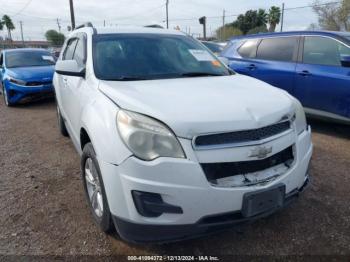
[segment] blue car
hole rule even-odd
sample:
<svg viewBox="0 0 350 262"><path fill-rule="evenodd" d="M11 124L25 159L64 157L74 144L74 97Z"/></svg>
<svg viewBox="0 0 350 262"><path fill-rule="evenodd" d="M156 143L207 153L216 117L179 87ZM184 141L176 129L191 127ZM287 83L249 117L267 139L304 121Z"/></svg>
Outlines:
<svg viewBox="0 0 350 262"><path fill-rule="evenodd" d="M6 105L11 106L31 98L35 98L53 94L53 87L52 82L54 71L55 60L51 54L47 51L42 49L34 49L25 48L21 49L3 50L0 55L0 78L3 96Z"/></svg>
<svg viewBox="0 0 350 262"><path fill-rule="evenodd" d="M350 33L322 31L318 32L314 31L302 31L296 32L271 33L245 36L231 39L228 45L220 55L228 59L230 68L239 73L244 74L259 79L279 88L286 90L292 95L299 99L305 108L306 112L315 116L349 122L350 120Z"/></svg>

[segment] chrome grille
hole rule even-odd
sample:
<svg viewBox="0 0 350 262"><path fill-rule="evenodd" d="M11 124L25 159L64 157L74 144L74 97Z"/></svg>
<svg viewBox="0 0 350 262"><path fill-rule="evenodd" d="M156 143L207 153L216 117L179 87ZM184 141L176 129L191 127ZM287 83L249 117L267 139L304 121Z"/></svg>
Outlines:
<svg viewBox="0 0 350 262"><path fill-rule="evenodd" d="M290 121L284 121L268 126L257 129L240 131L224 133L216 134L202 135L195 138L194 143L195 147L201 147L219 145L232 144L239 143L252 142L262 140L282 133L290 129L291 125Z"/></svg>

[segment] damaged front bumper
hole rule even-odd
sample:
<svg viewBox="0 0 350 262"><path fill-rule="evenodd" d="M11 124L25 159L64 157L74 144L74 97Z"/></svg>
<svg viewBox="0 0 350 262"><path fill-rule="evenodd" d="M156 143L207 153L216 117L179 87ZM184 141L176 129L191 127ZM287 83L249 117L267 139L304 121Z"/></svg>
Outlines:
<svg viewBox="0 0 350 262"><path fill-rule="evenodd" d="M127 241L135 243L148 243L152 242L157 243L166 243L190 239L217 233L231 228L233 229L242 225L253 222L259 219L269 216L278 211L286 207L296 200L301 192L309 185L309 176L306 174L304 184L299 188L297 188L286 194L282 205L278 207L251 217L244 217L241 211L230 212L208 216L203 217L197 222L193 224L175 225L162 225L140 224L121 218L117 216L113 216L113 221L121 238Z"/></svg>

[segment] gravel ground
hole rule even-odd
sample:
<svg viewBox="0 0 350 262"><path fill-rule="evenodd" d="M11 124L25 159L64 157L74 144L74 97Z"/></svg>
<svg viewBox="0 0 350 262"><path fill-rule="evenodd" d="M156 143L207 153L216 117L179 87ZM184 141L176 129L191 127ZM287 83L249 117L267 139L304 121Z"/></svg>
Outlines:
<svg viewBox="0 0 350 262"><path fill-rule="evenodd" d="M229 231L217 235L199 239L165 245L133 245L123 242L116 236L105 235L95 226L88 210L80 177L79 158L70 140L61 136L58 131L56 124L55 104L51 99L13 108L6 108L0 97L0 219L0 255L147 255L151 254L196 255L225 255L229 254L270 255L321 255L350 254L350 173L350 127L314 121L310 121L313 129L314 154L311 166L312 183L303 195L288 208L267 218L246 226L242 232Z"/></svg>

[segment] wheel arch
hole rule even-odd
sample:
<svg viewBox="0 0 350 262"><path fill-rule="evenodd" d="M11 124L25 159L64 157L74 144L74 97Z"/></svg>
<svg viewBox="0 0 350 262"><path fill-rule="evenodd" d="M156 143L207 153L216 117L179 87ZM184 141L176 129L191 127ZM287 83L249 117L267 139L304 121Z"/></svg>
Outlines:
<svg viewBox="0 0 350 262"><path fill-rule="evenodd" d="M91 140L86 130L84 129L86 128L81 128L80 133L80 144L81 150L83 150L85 145L90 142L91 142Z"/></svg>
<svg viewBox="0 0 350 262"><path fill-rule="evenodd" d="M86 143L91 142L97 155L98 159L113 164L118 165L123 162L126 158L130 157L132 154L121 139L117 130L116 117L118 110L119 110L117 106L103 96L98 99L93 103L85 106L82 112L81 117L80 140L81 151Z"/></svg>

